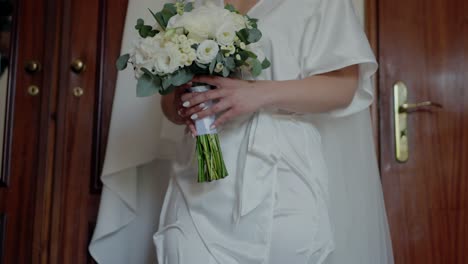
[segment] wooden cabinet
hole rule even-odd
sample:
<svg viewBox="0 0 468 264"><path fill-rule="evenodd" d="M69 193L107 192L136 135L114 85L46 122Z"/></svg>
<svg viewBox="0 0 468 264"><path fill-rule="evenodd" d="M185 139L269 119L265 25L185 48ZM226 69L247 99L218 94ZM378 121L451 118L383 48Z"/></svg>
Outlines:
<svg viewBox="0 0 468 264"><path fill-rule="evenodd" d="M96 219L100 195L99 175L102 164L110 118L116 76L115 61L120 52L120 45L127 4L127 0L10 0L14 8L11 31L11 45L7 97L2 169L0 180L0 264L16 263L93 263L87 253L87 246ZM32 73L24 69L32 60L40 64L40 69ZM31 86L37 87L37 94L31 93Z"/></svg>

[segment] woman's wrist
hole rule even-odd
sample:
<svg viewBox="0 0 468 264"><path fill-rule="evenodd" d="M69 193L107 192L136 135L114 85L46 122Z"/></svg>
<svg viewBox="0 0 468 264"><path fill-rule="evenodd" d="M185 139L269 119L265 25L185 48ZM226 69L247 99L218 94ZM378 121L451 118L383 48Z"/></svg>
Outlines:
<svg viewBox="0 0 468 264"><path fill-rule="evenodd" d="M255 82L255 86L258 91L259 95L259 106L260 108L269 107L277 107L279 101L281 96L279 92L282 90L277 88L280 86L280 81L273 81L267 80L269 81L257 81Z"/></svg>

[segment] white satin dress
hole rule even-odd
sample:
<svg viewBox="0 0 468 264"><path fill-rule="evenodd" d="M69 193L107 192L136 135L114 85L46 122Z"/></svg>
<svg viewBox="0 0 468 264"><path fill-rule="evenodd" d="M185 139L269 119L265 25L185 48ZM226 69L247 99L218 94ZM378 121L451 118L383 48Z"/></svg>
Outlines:
<svg viewBox="0 0 468 264"><path fill-rule="evenodd" d="M323 264L335 247L329 211L329 177L322 148L321 135L313 120L313 115L297 115L274 109L263 109L254 114L238 118L223 127L219 134L224 157L229 174L228 178L213 183L201 184L195 182L197 169L193 155L183 155L177 160L162 210L159 230L154 236L159 264L217 263L224 264ZM285 1L266 0L258 2L248 14L260 20L259 26L264 34L261 43L272 62L272 67L261 75L259 79L280 80L298 79L355 64L361 65L361 86L352 105L335 113L342 116L367 108L372 96L364 82L376 69L376 63L349 3L345 0ZM185 142L180 151L184 153L194 153L193 144Z"/></svg>
<svg viewBox="0 0 468 264"><path fill-rule="evenodd" d="M368 108L373 99L371 77L377 69L377 64L350 0L260 0L247 14L260 20L259 26L263 33L262 46L273 65L258 78L268 80L292 80L340 69L352 65L359 65L359 87L352 102L348 107L321 114L292 114L276 109L263 109L254 114L240 117L223 126L219 132L222 149L229 175L226 179L206 184L196 183L196 168L194 164L194 139L183 135L183 128L175 127L162 117L158 97L139 99L127 88L136 86L130 72L119 73L103 177L104 186L98 221L90 247L91 254L99 264L149 264L285 264L393 264L393 257L375 152ZM153 0L130 0L122 52L131 45L134 21L152 4Z"/></svg>

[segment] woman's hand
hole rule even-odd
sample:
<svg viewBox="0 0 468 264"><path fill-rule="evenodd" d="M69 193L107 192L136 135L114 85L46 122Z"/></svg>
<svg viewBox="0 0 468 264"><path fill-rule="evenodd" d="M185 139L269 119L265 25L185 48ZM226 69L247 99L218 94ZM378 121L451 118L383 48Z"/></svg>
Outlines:
<svg viewBox="0 0 468 264"><path fill-rule="evenodd" d="M200 93L185 93L175 94L174 103L179 110L181 121L186 124L195 135L196 133L192 120L201 119L208 116L224 112L212 125L216 127L237 116L254 112L263 107L268 106L298 113L321 113L344 108L351 103L358 86L359 70L357 64L332 72L311 76L301 80L277 81L249 81L218 77L203 76L193 78L193 82L205 83L218 87L216 89ZM214 104L207 110L206 103L211 100L215 100Z"/></svg>
<svg viewBox="0 0 468 264"><path fill-rule="evenodd" d="M213 124L212 128L218 127L229 120L238 116L256 111L267 103L265 91L261 81L249 81L227 78L211 76L200 76L193 78L193 82L205 83L218 87L216 89L205 92L195 93L187 93L182 95L183 106L187 109L182 112L182 116L194 120L201 119L205 117L224 112ZM214 100L214 104L210 108L206 108L206 103L211 100Z"/></svg>
<svg viewBox="0 0 468 264"><path fill-rule="evenodd" d="M183 116L182 114L184 109L183 109L181 97L185 92L186 89L192 86L191 82L182 86L178 87L171 93L167 95L161 97L161 105L163 112L168 119L172 122L178 125L187 125L187 131L190 131L194 137L196 134L196 130L193 121L189 118Z"/></svg>

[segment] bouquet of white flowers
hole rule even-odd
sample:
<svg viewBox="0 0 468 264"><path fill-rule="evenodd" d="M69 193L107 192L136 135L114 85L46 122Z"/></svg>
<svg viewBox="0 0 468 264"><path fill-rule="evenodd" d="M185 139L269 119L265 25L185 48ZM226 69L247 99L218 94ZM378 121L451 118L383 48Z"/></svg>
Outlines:
<svg viewBox="0 0 468 264"><path fill-rule="evenodd" d="M195 75L211 75L227 77L240 72L248 72L254 77L260 75L262 70L270 67L270 63L257 43L263 36L257 26L257 20L241 14L231 5L227 5L223 8L209 3L194 8L193 2L178 1L174 3L167 3L161 11L156 13L150 11L157 23L155 26L146 25L143 19L138 19L135 29L139 32L140 38L136 40L130 52L119 57L116 64L119 70L125 69L128 64L132 64L137 80L137 97L151 96L157 92L163 95L170 93L174 88L190 82ZM216 129L210 128L215 116L196 121L197 133L197 149L199 170L198 177L198 182L208 182L224 178L228 175L223 159ZM202 92L211 89L208 85L195 83L192 92Z"/></svg>

